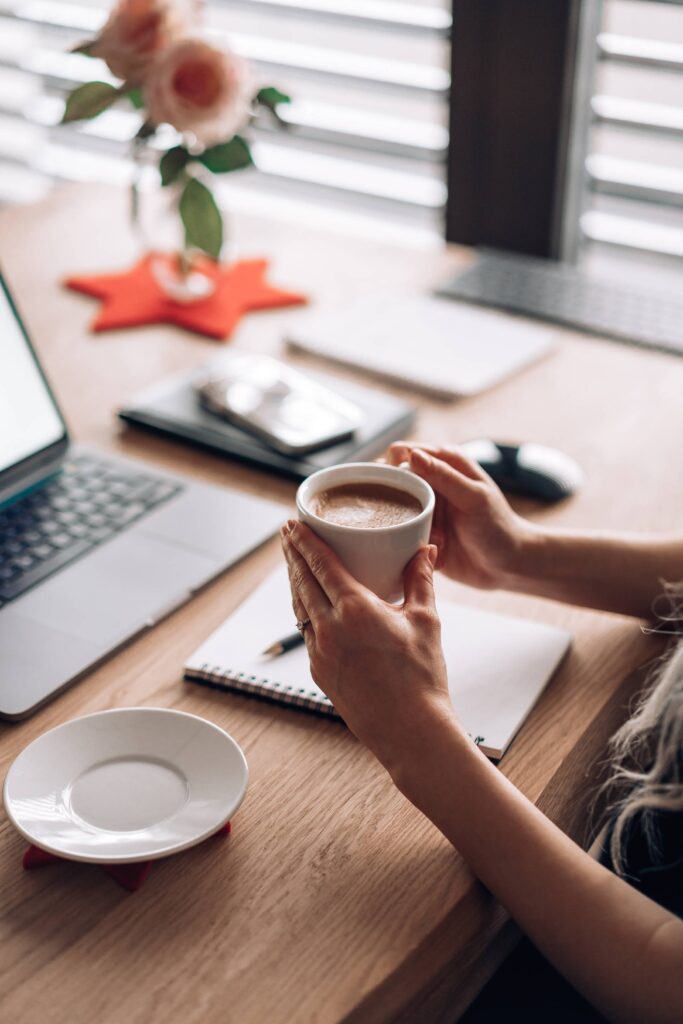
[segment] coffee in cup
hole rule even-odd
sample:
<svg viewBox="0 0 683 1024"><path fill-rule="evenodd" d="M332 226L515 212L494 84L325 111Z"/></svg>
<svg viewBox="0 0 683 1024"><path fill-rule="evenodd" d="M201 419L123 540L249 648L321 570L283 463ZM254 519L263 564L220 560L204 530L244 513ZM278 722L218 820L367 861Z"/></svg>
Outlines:
<svg viewBox="0 0 683 1024"><path fill-rule="evenodd" d="M311 499L309 506L316 516L326 521L345 527L364 529L378 529L400 524L414 518L423 511L423 504L419 499L404 490L384 484L368 482L357 482L337 485L320 491Z"/></svg>
<svg viewBox="0 0 683 1024"><path fill-rule="evenodd" d="M406 469L379 463L350 463L321 470L311 475L301 484L297 493L298 517L332 548L355 578L385 600L398 601L403 595L403 570L422 545L428 545L435 499L431 487L421 478Z"/></svg>

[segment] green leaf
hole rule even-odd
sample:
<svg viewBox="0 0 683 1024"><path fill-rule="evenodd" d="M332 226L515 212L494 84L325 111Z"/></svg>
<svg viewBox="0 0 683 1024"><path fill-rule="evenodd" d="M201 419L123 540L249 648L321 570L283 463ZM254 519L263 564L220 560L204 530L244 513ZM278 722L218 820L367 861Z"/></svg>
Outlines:
<svg viewBox="0 0 683 1024"><path fill-rule="evenodd" d="M223 224L221 214L209 189L195 178L190 178L183 191L180 201L179 210L188 243L202 250L215 260L218 260L223 242Z"/></svg>
<svg viewBox="0 0 683 1024"><path fill-rule="evenodd" d="M81 85L73 91L67 99L61 123L67 123L82 119L93 118L113 104L120 94L118 89L107 83L96 81Z"/></svg>
<svg viewBox="0 0 683 1024"><path fill-rule="evenodd" d="M232 140L206 149L199 159L212 173L224 173L245 168L253 164L253 160L248 143L241 136L236 135Z"/></svg>
<svg viewBox="0 0 683 1024"><path fill-rule="evenodd" d="M190 153L182 146L176 146L164 153L160 160L159 168L161 176L162 186L166 186L177 180L178 177L185 167L190 159Z"/></svg>
<svg viewBox="0 0 683 1024"><path fill-rule="evenodd" d="M283 103L291 103L291 97L283 93L275 87L264 87L256 94L256 102L268 108L274 112L277 105Z"/></svg>
<svg viewBox="0 0 683 1024"><path fill-rule="evenodd" d="M142 109L144 106L144 100L141 89L137 88L134 88L126 93L128 99L136 110Z"/></svg>

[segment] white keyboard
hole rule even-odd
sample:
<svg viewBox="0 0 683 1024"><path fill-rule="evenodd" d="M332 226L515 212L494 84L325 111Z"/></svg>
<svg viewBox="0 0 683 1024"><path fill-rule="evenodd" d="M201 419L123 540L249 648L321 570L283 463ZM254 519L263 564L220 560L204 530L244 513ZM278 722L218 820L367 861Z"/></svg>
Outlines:
<svg viewBox="0 0 683 1024"><path fill-rule="evenodd" d="M445 284L438 292L442 296L500 308L638 345L656 348L683 355L683 273L679 292L654 290L629 282L622 285L596 277L570 264L502 253L483 252L474 264Z"/></svg>
<svg viewBox="0 0 683 1024"><path fill-rule="evenodd" d="M478 393L546 354L553 346L552 331L503 314L428 296L407 297L393 294L377 294L338 310L304 313L294 322L287 339L294 348L440 398L450 398Z"/></svg>

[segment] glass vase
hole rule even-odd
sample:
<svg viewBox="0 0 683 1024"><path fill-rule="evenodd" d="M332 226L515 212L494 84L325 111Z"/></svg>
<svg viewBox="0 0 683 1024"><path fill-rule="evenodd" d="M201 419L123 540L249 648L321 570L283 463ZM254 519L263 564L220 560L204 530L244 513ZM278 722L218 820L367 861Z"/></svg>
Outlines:
<svg viewBox="0 0 683 1024"><path fill-rule="evenodd" d="M175 302L188 303L202 301L210 297L216 289L215 277L207 271L209 260L200 250L188 245L179 210L179 204L184 182L178 182L163 186L158 182L158 170L151 165L158 160L158 153L149 154L149 147L135 153L135 171L131 189L131 222L142 249L150 255L152 272L157 283L167 297Z"/></svg>

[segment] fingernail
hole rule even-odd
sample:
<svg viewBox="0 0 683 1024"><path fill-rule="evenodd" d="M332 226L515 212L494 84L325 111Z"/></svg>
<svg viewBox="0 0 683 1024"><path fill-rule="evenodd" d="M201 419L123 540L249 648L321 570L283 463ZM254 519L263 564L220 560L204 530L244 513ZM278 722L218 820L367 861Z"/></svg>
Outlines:
<svg viewBox="0 0 683 1024"><path fill-rule="evenodd" d="M420 461L426 463L430 463L430 457L423 450L419 449L413 449L411 456L411 460Z"/></svg>
<svg viewBox="0 0 683 1024"><path fill-rule="evenodd" d="M438 548L432 544L428 546L428 556L433 568L436 566L438 555Z"/></svg>

